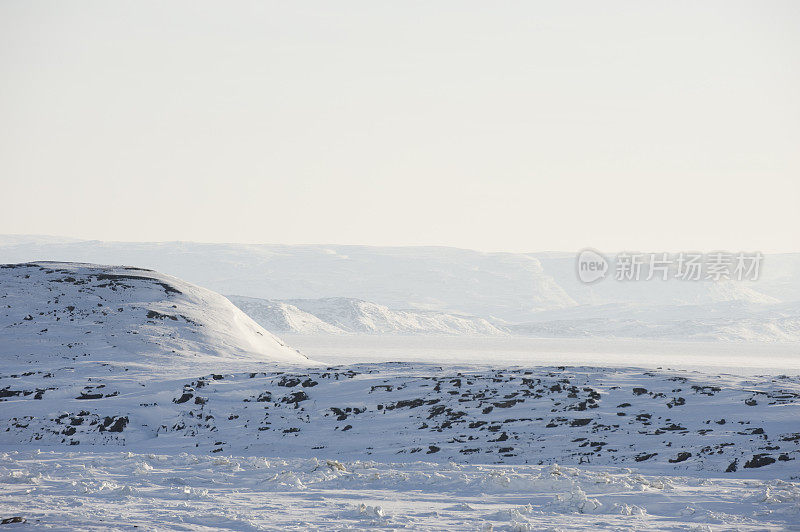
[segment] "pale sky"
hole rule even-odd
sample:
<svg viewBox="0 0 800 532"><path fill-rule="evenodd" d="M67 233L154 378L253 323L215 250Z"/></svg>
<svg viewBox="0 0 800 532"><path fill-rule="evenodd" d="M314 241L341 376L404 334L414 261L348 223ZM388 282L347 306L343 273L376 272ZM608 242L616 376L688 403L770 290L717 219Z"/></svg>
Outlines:
<svg viewBox="0 0 800 532"><path fill-rule="evenodd" d="M466 1L260 2L88 2L3 0L0 13L0 233L35 233L110 240L371 244L388 245L438 244L494 251L576 250L585 247L650 251L709 250L800 251L800 1L642 2L470 2Z"/></svg>

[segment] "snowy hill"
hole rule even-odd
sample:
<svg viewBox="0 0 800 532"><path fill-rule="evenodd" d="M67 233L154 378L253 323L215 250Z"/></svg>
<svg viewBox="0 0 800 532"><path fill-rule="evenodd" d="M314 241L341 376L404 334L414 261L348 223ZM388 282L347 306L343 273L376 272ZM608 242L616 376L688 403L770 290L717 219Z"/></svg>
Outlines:
<svg viewBox="0 0 800 532"><path fill-rule="evenodd" d="M409 310L392 310L385 306L361 300L346 298L326 298L322 299L302 299L288 300L287 302L326 321L348 332L379 334L407 334L484 335L489 336L506 334L483 318L456 315L433 311Z"/></svg>
<svg viewBox="0 0 800 532"><path fill-rule="evenodd" d="M483 318L456 315L432 311L406 310L392 310L385 306L357 299L343 298L303 299L276 301L240 296L227 296L233 303L270 332L316 335L361 333L367 334L465 335L500 336L508 334Z"/></svg>
<svg viewBox="0 0 800 532"><path fill-rule="evenodd" d="M43 369L72 364L97 369L99 363L117 370L152 372L224 367L228 364L308 363L307 358L285 345L220 295L170 276L138 268L99 266L86 264L40 262L0 265L0 359L7 371L15 367Z"/></svg>
<svg viewBox="0 0 800 532"><path fill-rule="evenodd" d="M348 333L446 335L470 335L493 336L507 334L484 319L467 316L461 316L432 311L402 310L392 310L385 306L365 301L348 298L302 299L282 301L269 301L230 295L230 300L269 331L309 334L344 334Z"/></svg>
<svg viewBox="0 0 800 532"><path fill-rule="evenodd" d="M304 334L346 334L346 331L292 305L284 302L241 296L227 296L230 301L268 331L280 333L285 332Z"/></svg>

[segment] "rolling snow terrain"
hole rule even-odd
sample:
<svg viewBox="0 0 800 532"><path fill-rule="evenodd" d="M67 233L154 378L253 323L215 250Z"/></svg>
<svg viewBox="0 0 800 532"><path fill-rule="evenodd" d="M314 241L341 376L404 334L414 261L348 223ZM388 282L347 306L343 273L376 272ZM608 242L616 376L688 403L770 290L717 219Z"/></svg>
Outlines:
<svg viewBox="0 0 800 532"><path fill-rule="evenodd" d="M138 526L190 530L247 530L373 528L534 530L549 527L572 529L684 529L698 527L749 530L786 529L800 517L800 379L796 377L710 377L704 374L597 368L490 369L398 364L366 364L313 370L213 374L191 380L140 378L81 378L69 367L42 372L2 373L0 383L0 516L39 525L85 530Z"/></svg>
<svg viewBox="0 0 800 532"><path fill-rule="evenodd" d="M783 478L800 478L800 380L796 377L719 377L625 368L514 368L499 370L388 363L289 371L211 374L190 379L153 378L81 377L70 367L0 375L0 444L23 444L83 446L108 445L152 451L228 453L289 457L325 456L339 460L424 461L508 464L548 464L633 466L653 472L673 474L703 471L714 476L763 468L763 474Z"/></svg>
<svg viewBox="0 0 800 532"><path fill-rule="evenodd" d="M479 364L376 363L320 365L284 344L218 294L164 274L138 268L42 262L0 266L0 524L76 529L130 528L265 530L286 529L379 528L519 530L554 528L678 529L712 527L747 529L788 528L800 517L800 375L713 375L696 371L562 365L499 367L488 359ZM325 330L403 330L416 316L349 300L266 302L249 302L289 323Z"/></svg>

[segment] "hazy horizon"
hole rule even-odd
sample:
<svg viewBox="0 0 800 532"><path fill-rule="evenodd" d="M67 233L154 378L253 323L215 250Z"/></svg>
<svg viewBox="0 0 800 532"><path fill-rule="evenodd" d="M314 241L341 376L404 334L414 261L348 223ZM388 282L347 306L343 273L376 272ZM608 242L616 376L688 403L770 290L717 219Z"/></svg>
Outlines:
<svg viewBox="0 0 800 532"><path fill-rule="evenodd" d="M546 3L510 2L498 7L476 2L399 3L247 2L224 4L207 2L98 2L6 1L0 7L0 186L6 201L0 213L0 233L61 233L89 239L130 241L281 242L292 244L335 242L344 245L437 245L491 251L606 249L800 251L800 68L800 4L794 2Z"/></svg>
<svg viewBox="0 0 800 532"><path fill-rule="evenodd" d="M113 239L107 240L95 238L82 238L63 235L47 234L7 233L0 234L0 238L5 237L11 237L23 239L52 239L56 241L62 240L66 242L91 242L133 244L155 244L178 243L209 245L275 246L298 247L342 247L407 248L445 248L486 253L537 254L561 254L569 256L575 255L580 250L574 249L536 249L517 251L491 250L442 244L399 244L395 245L387 244L349 244L337 242L307 242L291 243L272 241L254 241L250 242L234 241L210 241L177 239L171 240L119 240ZM631 249L603 249L598 251L609 255L624 252L661 253L659 252L678 253L685 250L677 250L644 248L635 250ZM710 249L695 249L694 252L707 253L717 251L761 251L759 250L721 250L708 248ZM781 251L777 252L767 252L766 255L781 255L798 254L800 251Z"/></svg>

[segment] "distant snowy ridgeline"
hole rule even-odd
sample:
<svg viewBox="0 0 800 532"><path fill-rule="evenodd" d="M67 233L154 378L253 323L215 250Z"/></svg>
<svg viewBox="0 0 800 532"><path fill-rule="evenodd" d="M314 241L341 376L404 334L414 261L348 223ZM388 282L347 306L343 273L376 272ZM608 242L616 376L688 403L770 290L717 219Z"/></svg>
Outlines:
<svg viewBox="0 0 800 532"><path fill-rule="evenodd" d="M623 284L617 284L623 294L627 294L634 303L619 301L597 305L589 304L541 310L526 315L530 321L514 322L491 316L483 317L431 310L410 309L398 310L373 302L343 297L271 300L239 295L227 296L231 301L270 332L309 335L341 335L348 334L403 335L514 336L545 338L598 338L647 339L746 342L800 342L800 302L779 302L770 296L760 295L747 286L730 282L697 283L687 287L676 282L671 285L675 298L670 304L654 304L665 297L651 297L652 283L648 283L638 292ZM597 291L598 287L583 285L567 277L559 281L577 290ZM613 301L613 291L607 286L601 301ZM567 267L562 259L560 267Z"/></svg>
<svg viewBox="0 0 800 532"><path fill-rule="evenodd" d="M85 378L70 368L0 375L0 444L44 446L49 444L71 446L101 445L122 446L135 451L191 452L293 457L314 456L349 460L366 459L390 462L418 461L523 464L577 464L631 466L652 472L709 471L721 474L796 478L800 473L800 377L748 378L629 369L583 368L488 369L388 363L292 372L221 373L188 380Z"/></svg>
<svg viewBox="0 0 800 532"><path fill-rule="evenodd" d="M561 338L636 338L715 341L800 342L800 254L765 255L758 281L682 281L678 279L624 282L610 278L587 285L577 278L574 253L489 253L441 247L299 246L189 243L185 242L139 243L58 240L51 238L0 235L0 262L21 262L43 258L136 265L165 272L216 291L252 298L246 312L268 330L304 334L341 334L347 332L374 334L441 334L506 335ZM236 298L237 305L244 305L242 298Z"/></svg>
<svg viewBox="0 0 800 532"><path fill-rule="evenodd" d="M684 305L673 307L632 307L624 305L609 305L540 313L537 321L526 323L510 323L500 320L421 310L393 310L383 305L352 298L270 300L241 296L228 296L228 299L268 331L279 334L286 333L306 335L335 335L358 334L383 335L510 336L545 338L604 338L755 342L800 342L800 303L778 304L762 304L746 302L729 302L707 305Z"/></svg>
<svg viewBox="0 0 800 532"><path fill-rule="evenodd" d="M278 333L285 332L304 334L347 334L354 333L377 334L412 334L506 336L506 332L482 318L457 315L434 311L414 310L392 310L384 305L348 298L301 299L274 301L242 296L228 296L229 300L269 331Z"/></svg>

